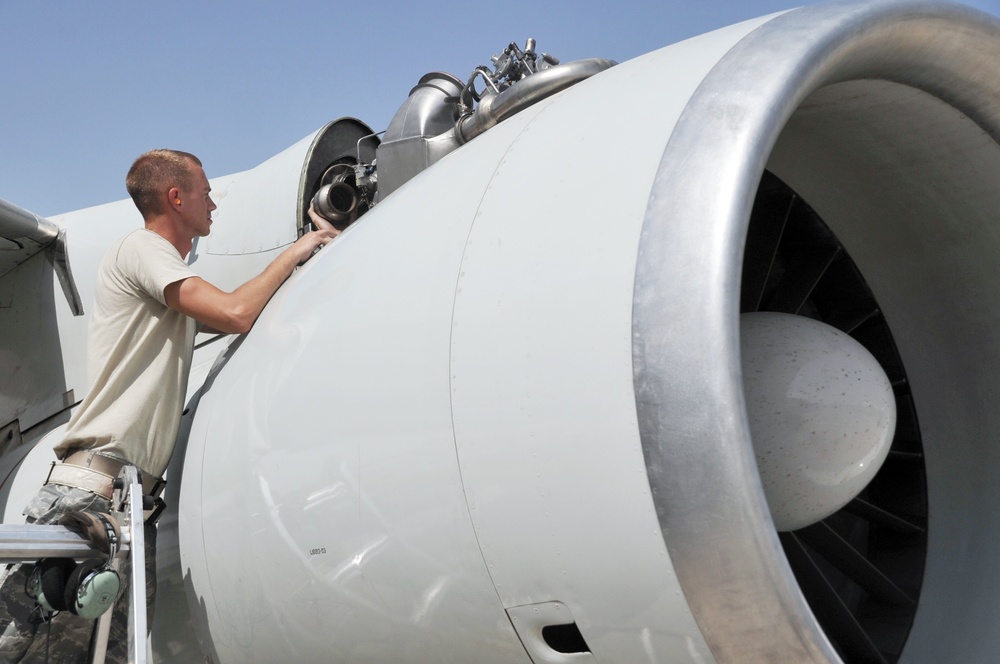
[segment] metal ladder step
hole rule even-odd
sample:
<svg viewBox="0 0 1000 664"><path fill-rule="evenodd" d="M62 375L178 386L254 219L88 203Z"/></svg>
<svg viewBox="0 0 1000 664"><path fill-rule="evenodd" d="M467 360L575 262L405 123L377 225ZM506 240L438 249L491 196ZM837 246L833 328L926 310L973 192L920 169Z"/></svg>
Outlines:
<svg viewBox="0 0 1000 664"><path fill-rule="evenodd" d="M105 556L80 533L73 530L66 526L53 525L0 524L0 563L33 563L44 557L52 557L81 559Z"/></svg>

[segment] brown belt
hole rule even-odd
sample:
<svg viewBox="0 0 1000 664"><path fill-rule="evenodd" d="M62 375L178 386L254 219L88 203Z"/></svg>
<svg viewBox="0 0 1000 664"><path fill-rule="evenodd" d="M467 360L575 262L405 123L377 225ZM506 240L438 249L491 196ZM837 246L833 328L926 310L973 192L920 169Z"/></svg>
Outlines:
<svg viewBox="0 0 1000 664"><path fill-rule="evenodd" d="M90 491L111 500L113 495L113 483L125 463L87 450L71 453L60 463L53 463L45 483L75 487ZM165 482L161 479L139 470L144 495L158 495Z"/></svg>

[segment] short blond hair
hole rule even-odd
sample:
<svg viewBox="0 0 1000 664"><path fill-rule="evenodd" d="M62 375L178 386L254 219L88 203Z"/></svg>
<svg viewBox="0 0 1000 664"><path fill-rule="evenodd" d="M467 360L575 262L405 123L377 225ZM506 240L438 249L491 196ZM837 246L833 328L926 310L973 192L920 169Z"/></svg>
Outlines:
<svg viewBox="0 0 1000 664"><path fill-rule="evenodd" d="M126 188L134 203L144 218L164 212L162 194L174 186L188 191L196 185L192 166L202 167L202 163L195 155L186 152L167 149L155 149L140 155L131 166L126 178Z"/></svg>

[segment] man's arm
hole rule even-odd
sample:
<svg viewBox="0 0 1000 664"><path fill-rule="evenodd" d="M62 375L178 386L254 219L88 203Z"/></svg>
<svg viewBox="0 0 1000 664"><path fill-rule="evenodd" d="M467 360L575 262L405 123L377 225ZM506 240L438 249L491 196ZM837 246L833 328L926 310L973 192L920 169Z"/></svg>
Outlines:
<svg viewBox="0 0 1000 664"><path fill-rule="evenodd" d="M247 333L271 297L298 265L309 259L316 248L332 240L339 232L327 223L328 227L305 234L283 252L260 274L230 293L221 290L199 277L192 277L172 283L164 289L164 296L168 306L193 318L208 327L223 333Z"/></svg>

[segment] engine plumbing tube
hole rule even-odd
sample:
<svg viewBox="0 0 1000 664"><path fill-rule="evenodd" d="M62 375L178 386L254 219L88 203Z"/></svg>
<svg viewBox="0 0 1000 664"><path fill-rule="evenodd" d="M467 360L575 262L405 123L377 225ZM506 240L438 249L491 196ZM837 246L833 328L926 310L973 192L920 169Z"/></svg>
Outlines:
<svg viewBox="0 0 1000 664"><path fill-rule="evenodd" d="M614 61L594 58L563 64L534 74L497 94L485 96L473 112L462 116L457 122L455 128L455 135L460 144L466 143L502 121L529 106L615 65Z"/></svg>
<svg viewBox="0 0 1000 664"><path fill-rule="evenodd" d="M357 206L357 195L351 186L342 182L323 185L313 197L313 206L315 211L333 224L336 229L343 230L350 223Z"/></svg>

